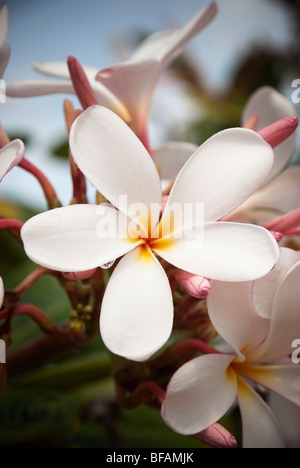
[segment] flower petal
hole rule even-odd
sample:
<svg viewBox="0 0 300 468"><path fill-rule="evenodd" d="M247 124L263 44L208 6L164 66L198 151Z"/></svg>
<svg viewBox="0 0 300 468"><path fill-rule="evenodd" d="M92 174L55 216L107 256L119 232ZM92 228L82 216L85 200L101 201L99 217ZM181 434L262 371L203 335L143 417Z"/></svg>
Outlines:
<svg viewBox="0 0 300 468"><path fill-rule="evenodd" d="M192 204L194 212L201 202L204 206L205 221L215 221L220 219L236 208L261 186L270 172L273 162L273 152L270 146L261 139L255 132L245 129L229 129L216 134L200 147L193 155L179 174L169 197L164 216L169 216L169 210L173 204L182 204L187 203Z"/></svg>
<svg viewBox="0 0 300 468"><path fill-rule="evenodd" d="M282 358L287 357L291 352L291 347L294 340L300 338L300 292L299 288L300 274L300 262L298 262L286 274L277 290L274 300L269 332L267 338L257 350L251 356L252 362L264 362L264 363L277 361Z"/></svg>
<svg viewBox="0 0 300 468"><path fill-rule="evenodd" d="M258 131L283 118L288 117L297 117L297 114L291 102L271 87L262 87L251 96L244 110L242 118L243 125L252 115L256 114L259 116ZM297 136L297 132L295 132L274 150L275 158L273 168L268 178L268 181L273 179L281 173L291 160L296 148Z"/></svg>
<svg viewBox="0 0 300 468"><path fill-rule="evenodd" d="M79 272L93 269L110 262L132 250L138 244L127 238L126 233L128 220L123 214L112 208L101 205L97 206L91 205L74 205L49 211L36 216L25 223L21 233L27 255L32 261L51 269L67 272Z"/></svg>
<svg viewBox="0 0 300 468"><path fill-rule="evenodd" d="M34 62L33 66L36 71L45 75L54 77L66 79L70 79L70 75L68 67L66 62L51 62L38 61Z"/></svg>
<svg viewBox="0 0 300 468"><path fill-rule="evenodd" d="M4 39L0 39L0 78L2 78L10 58L11 50L9 43Z"/></svg>
<svg viewBox="0 0 300 468"><path fill-rule="evenodd" d="M88 78L99 104L110 109L121 117L124 121L129 121L128 113L122 103L103 85L95 80L96 75L99 70L93 66L83 66L84 70ZM70 79L70 75L67 63L63 62L35 62L34 67L37 71L46 75L66 79L64 80ZM53 89L53 93L58 92L74 93L73 87L70 80L69 86L70 89L65 91L57 91L56 87L59 83L51 82L49 83L55 83ZM12 93L10 85L9 91ZM14 89L13 87L13 92L17 92Z"/></svg>
<svg viewBox="0 0 300 468"><path fill-rule="evenodd" d="M225 414L232 404L236 396L237 386L235 373L229 367L234 355L207 355L196 358L181 367L173 376L167 388L166 397L162 407L162 416L166 424L178 433L188 435L197 433L206 429L212 424L216 422Z"/></svg>
<svg viewBox="0 0 300 468"><path fill-rule="evenodd" d="M273 236L266 230L258 226L235 223L220 222L216 223L206 223L199 226L196 233L193 227L193 233L185 231L183 238L177 238L168 242L168 237L153 242L152 247L155 252L167 261L177 267L188 272L208 278L234 282L249 281L265 275L273 268L279 256L279 248Z"/></svg>
<svg viewBox="0 0 300 468"><path fill-rule="evenodd" d="M173 304L171 291L167 277L162 267L150 251L144 247L139 247L125 256L116 267L111 277L104 296L100 319L100 329L103 340L107 347L114 353L135 361L143 361L147 359L164 345L171 334L173 321Z"/></svg>
<svg viewBox="0 0 300 468"><path fill-rule="evenodd" d="M212 2L209 6L202 10L182 27L174 30L166 30L153 34L143 41L131 57L131 60L135 60L156 59L166 66L181 53L182 49L188 41L196 35L210 23L215 18L218 8L216 2Z"/></svg>
<svg viewBox="0 0 300 468"><path fill-rule="evenodd" d="M141 210L147 211L140 216L141 222L148 222L147 216L152 204L160 205L162 196L160 180L155 166L149 154L135 135L120 118L107 109L99 106L92 106L77 118L71 129L70 138L70 145L73 156L79 167L89 180L112 204L131 217L135 217L136 213L132 214L137 208L136 204L139 204ZM157 209L157 220L160 212Z"/></svg>
<svg viewBox="0 0 300 468"><path fill-rule="evenodd" d="M153 157L162 179L166 179L171 180L176 177L186 163L198 147L192 143L182 142L168 142L153 150Z"/></svg>
<svg viewBox="0 0 300 468"><path fill-rule="evenodd" d="M118 98L128 111L135 126L135 130L141 138L145 131L146 122L152 94L161 69L159 62L153 59L137 61L128 61L109 67L98 72L96 80L103 85Z"/></svg>
<svg viewBox="0 0 300 468"><path fill-rule="evenodd" d="M300 427L299 423L300 417L300 407L293 404L286 399L275 393L271 392L268 399L270 408L273 411L283 433L287 448L300 448Z"/></svg>
<svg viewBox="0 0 300 468"><path fill-rule="evenodd" d="M261 343L266 338L269 327L269 321L262 318L255 314L253 310L249 299L253 285L253 282L235 283L228 283L217 281L213 281L212 288L207 300L209 316L214 327L222 338L231 346L238 356L239 361L243 361L246 354Z"/></svg>
<svg viewBox="0 0 300 468"><path fill-rule="evenodd" d="M283 396L300 407L300 367L296 365L272 366L262 366L242 365L241 370L242 375L255 381Z"/></svg>
<svg viewBox="0 0 300 468"><path fill-rule="evenodd" d="M7 38L9 22L9 16L7 4L4 1L0 6L0 41L1 39L5 39Z"/></svg>
<svg viewBox="0 0 300 468"><path fill-rule="evenodd" d="M280 256L275 268L270 273L254 282L252 302L255 310L261 317L271 319L274 299L277 289L287 273L289 269L293 267L299 260L299 254L294 250L286 248L280 248Z"/></svg>
<svg viewBox="0 0 300 468"><path fill-rule="evenodd" d="M273 414L270 409L262 399L242 378L238 378L238 391L237 389L239 403L243 425L243 448L284 448L284 444L282 436L279 429L278 424Z"/></svg>
<svg viewBox="0 0 300 468"><path fill-rule="evenodd" d="M22 141L17 139L4 146L0 151L0 183L5 175L23 159L25 151L24 145Z"/></svg>
<svg viewBox="0 0 300 468"><path fill-rule="evenodd" d="M4 299L4 294L5 294L3 281L1 277L0 278L0 308L2 307Z"/></svg>
<svg viewBox="0 0 300 468"><path fill-rule="evenodd" d="M7 96L14 97L28 97L48 95L48 94L63 93L69 94L70 93L74 94L74 89L71 81L49 81L31 80L26 81L17 82L7 85L6 90Z"/></svg>

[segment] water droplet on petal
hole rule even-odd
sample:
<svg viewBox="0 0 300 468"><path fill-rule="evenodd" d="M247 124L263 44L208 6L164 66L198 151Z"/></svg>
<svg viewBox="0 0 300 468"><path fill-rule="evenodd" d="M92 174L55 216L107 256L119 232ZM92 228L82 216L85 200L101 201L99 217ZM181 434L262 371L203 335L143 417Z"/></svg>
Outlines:
<svg viewBox="0 0 300 468"><path fill-rule="evenodd" d="M115 262L115 260L112 261L107 263L106 262L103 266L102 264L101 267L103 269L108 269L112 267Z"/></svg>

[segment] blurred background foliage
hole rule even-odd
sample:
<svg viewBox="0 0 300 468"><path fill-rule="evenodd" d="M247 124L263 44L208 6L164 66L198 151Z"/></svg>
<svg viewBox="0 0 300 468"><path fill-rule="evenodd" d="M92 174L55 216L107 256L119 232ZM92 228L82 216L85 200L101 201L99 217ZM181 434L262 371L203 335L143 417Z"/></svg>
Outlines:
<svg viewBox="0 0 300 468"><path fill-rule="evenodd" d="M195 439L174 434L161 420L159 412L143 405L133 410L125 410L120 407L115 395L111 367L111 357L98 337L83 346L75 346L49 364L35 368L34 363L30 363L25 369L20 368L12 375L8 374L8 384L4 395L0 402L0 447L91 447L95 448L108 447L192 448L205 446ZM294 41L283 53L269 47L251 47L241 62L237 63L232 73L231 85L225 92L215 95L207 91L206 83L195 69L192 56L184 55L174 63L167 79L182 81L185 85L186 98L200 104L201 115L179 132L182 139L200 144L216 132L228 127L239 126L241 113L244 105L252 92L262 85L269 85L278 89L283 88L290 77L300 77L300 2L296 0L270 0L284 3L291 9L295 18ZM43 276L23 298L22 303L32 303L43 309L57 325L67 321L71 308L67 297L55 278ZM13 288L36 267L25 255L21 245L7 233L0 232L1 253L0 258L0 272L4 279L6 290ZM28 317L17 317L13 319L12 336L12 349L41 335L39 329ZM0 212L3 216L26 220L35 213L32 209L2 198L0 202ZM235 410L221 422L240 440L240 424L238 414ZM53 143L51 150L53 158L68 158L68 140ZM29 142L31 137L24 135L11 135ZM176 127L169 132L169 136L176 138L178 132Z"/></svg>

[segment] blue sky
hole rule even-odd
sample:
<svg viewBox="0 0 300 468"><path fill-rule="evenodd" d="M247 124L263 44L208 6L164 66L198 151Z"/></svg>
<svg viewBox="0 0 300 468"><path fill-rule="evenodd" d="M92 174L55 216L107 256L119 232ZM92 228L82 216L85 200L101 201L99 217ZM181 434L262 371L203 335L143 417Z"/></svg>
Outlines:
<svg viewBox="0 0 300 468"><path fill-rule="evenodd" d="M174 26L181 25L210 2L206 0L84 0L8 0L10 23L8 39L12 49L11 59L4 77L7 82L29 79L38 79L39 75L32 69L32 63L37 60L51 61L56 60L65 61L68 55L75 55L82 63L95 65L100 69L126 58L126 52L130 52L130 39L135 31L154 31ZM189 49L212 89L222 88L228 80L233 66L250 44L273 44L277 49L289 42L291 19L286 11L275 0L219 0L220 11L218 17L210 26L191 42ZM6 104L0 104L1 121L5 129L11 131L28 132L32 137L32 145L27 148L27 157L43 169L54 183L59 195L66 204L69 200L71 188L68 174L64 163L51 160L48 153L49 144L62 139L65 133L65 126L62 113L62 103L65 96L58 95L28 99L9 99ZM29 176L23 177L23 172L18 169L11 173L1 185L2 195L12 196L41 206L42 196L38 187ZM72 101L77 105L77 100L73 96Z"/></svg>

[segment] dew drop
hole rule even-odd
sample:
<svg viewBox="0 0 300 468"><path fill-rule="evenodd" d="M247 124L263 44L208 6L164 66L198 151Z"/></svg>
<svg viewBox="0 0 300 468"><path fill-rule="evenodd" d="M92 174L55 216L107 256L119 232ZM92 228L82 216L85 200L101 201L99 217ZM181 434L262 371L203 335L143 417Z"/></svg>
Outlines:
<svg viewBox="0 0 300 468"><path fill-rule="evenodd" d="M112 267L115 262L115 260L112 261L107 263L106 262L103 266L102 264L101 267L103 269L108 269Z"/></svg>

